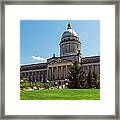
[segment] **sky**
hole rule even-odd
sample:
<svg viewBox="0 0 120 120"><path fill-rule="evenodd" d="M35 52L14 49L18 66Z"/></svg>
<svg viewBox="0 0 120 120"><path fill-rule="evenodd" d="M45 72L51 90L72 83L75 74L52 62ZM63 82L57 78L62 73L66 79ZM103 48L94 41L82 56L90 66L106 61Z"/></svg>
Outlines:
<svg viewBox="0 0 120 120"><path fill-rule="evenodd" d="M62 34L67 28L67 24L70 23L71 23L73 31L74 30L78 33L79 39L81 43L81 52L83 56L89 56L100 55L100 21L98 20L20 20L20 63L21 65L28 64L41 63L46 62L47 58L49 58L53 56L54 53L56 56L60 56L60 49L59 45L61 38Z"/></svg>

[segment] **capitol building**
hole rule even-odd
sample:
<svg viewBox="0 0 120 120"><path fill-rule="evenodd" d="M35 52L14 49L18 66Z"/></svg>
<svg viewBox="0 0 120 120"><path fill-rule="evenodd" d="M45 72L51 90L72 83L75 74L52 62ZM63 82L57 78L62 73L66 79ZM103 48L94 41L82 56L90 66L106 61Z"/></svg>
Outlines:
<svg viewBox="0 0 120 120"><path fill-rule="evenodd" d="M93 72L94 71L99 77L100 75L100 56L88 56L86 57L81 54L81 45L80 39L76 31L74 31L70 23L67 25L67 29L62 33L61 39L59 44L60 48L60 56L58 57L56 57L54 53L53 56L51 58L47 59L47 62L45 63L41 63L26 65L21 65L20 68L20 78L28 78L29 81L35 82L39 81L40 82L45 82L50 80L59 81L63 82L64 81L68 79L68 71L70 67L73 63L75 61L79 62L81 63L86 76L88 75L89 71Z"/></svg>

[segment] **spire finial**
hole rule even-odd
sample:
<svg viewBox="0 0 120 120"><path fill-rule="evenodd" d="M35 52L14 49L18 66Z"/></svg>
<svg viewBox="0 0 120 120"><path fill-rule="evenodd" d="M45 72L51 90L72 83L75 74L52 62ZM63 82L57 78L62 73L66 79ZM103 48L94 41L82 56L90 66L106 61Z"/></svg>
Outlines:
<svg viewBox="0 0 120 120"><path fill-rule="evenodd" d="M68 23L67 27L68 25L67 29L71 29L72 27L70 23Z"/></svg>

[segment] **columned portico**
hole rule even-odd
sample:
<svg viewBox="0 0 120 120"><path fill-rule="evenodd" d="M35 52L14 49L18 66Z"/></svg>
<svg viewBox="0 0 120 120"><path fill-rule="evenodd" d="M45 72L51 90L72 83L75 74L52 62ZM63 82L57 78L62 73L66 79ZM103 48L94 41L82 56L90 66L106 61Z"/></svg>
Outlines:
<svg viewBox="0 0 120 120"><path fill-rule="evenodd" d="M49 75L46 77L50 79L48 80L65 80L67 78L68 72L69 67L67 67L72 65L72 62L68 61L65 62L67 63L61 63L63 62L59 63L54 64L56 63L52 63L48 64L48 67L47 68L49 72L47 75Z"/></svg>

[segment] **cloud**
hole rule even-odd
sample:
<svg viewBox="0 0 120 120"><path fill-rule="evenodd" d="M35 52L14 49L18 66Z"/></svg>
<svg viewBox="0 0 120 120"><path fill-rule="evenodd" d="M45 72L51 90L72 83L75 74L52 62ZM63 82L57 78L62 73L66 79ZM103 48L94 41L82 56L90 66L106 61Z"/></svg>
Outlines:
<svg viewBox="0 0 120 120"><path fill-rule="evenodd" d="M47 59L39 56L32 56L32 60L34 61L45 62L47 61Z"/></svg>

